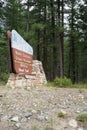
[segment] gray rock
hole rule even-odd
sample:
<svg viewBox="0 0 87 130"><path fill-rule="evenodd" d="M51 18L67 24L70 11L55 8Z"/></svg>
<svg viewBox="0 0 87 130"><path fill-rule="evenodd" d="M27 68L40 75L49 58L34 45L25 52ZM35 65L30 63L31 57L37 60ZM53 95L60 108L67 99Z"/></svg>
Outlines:
<svg viewBox="0 0 87 130"><path fill-rule="evenodd" d="M78 108L76 112L79 113L87 113L87 107L83 108Z"/></svg>
<svg viewBox="0 0 87 130"><path fill-rule="evenodd" d="M11 121L18 122L19 121L19 117L17 116L15 116L11 118Z"/></svg>
<svg viewBox="0 0 87 130"><path fill-rule="evenodd" d="M36 118L40 121L42 121L46 118L42 115L40 115Z"/></svg>
<svg viewBox="0 0 87 130"><path fill-rule="evenodd" d="M38 115L37 119L40 121L44 121L42 120L46 121L45 120L47 121L48 119L48 115L40 114L42 115Z"/></svg>
<svg viewBox="0 0 87 130"><path fill-rule="evenodd" d="M48 121L49 118L46 114L45 119L46 120Z"/></svg>
<svg viewBox="0 0 87 130"><path fill-rule="evenodd" d="M35 114L38 112L36 110L32 110L32 113Z"/></svg>
<svg viewBox="0 0 87 130"><path fill-rule="evenodd" d="M21 123L17 123L15 125L18 129L19 127L20 129Z"/></svg>
<svg viewBox="0 0 87 130"><path fill-rule="evenodd" d="M28 118L29 118L34 114L30 113L25 113L25 117Z"/></svg>
<svg viewBox="0 0 87 130"><path fill-rule="evenodd" d="M24 116L21 120L22 123L27 122L27 118L25 117Z"/></svg>
<svg viewBox="0 0 87 130"><path fill-rule="evenodd" d="M8 116L6 115L7 116L3 116L1 119L2 122L4 122L8 120Z"/></svg>
<svg viewBox="0 0 87 130"><path fill-rule="evenodd" d="M69 125L74 128L77 128L77 121L75 119L71 119L69 122Z"/></svg>

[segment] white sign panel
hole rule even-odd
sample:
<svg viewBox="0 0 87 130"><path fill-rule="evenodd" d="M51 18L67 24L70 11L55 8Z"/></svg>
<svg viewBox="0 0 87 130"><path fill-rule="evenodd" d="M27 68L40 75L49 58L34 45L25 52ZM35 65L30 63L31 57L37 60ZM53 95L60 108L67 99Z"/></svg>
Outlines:
<svg viewBox="0 0 87 130"><path fill-rule="evenodd" d="M15 30L12 30L11 44L11 47L19 50L27 53L33 55L33 50L31 46L18 34Z"/></svg>
<svg viewBox="0 0 87 130"><path fill-rule="evenodd" d="M33 50L31 46L14 30L12 30L11 37L11 46L12 54L13 68L15 69L13 69L15 73L20 73L25 75L28 74L32 74L32 64Z"/></svg>

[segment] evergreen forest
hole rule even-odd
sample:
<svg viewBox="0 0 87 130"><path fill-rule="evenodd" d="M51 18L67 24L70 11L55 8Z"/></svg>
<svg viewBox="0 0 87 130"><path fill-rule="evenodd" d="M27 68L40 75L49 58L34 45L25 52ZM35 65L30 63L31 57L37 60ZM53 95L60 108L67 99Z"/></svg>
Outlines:
<svg viewBox="0 0 87 130"><path fill-rule="evenodd" d="M11 30L14 29L32 46L34 50L34 54L33 58L42 61L44 70L48 81L52 81L57 77L63 78L66 77L72 80L72 83L87 83L87 0L1 0L0 3L0 81L4 80L7 73L8 75L9 73L9 53L7 39L7 30Z"/></svg>

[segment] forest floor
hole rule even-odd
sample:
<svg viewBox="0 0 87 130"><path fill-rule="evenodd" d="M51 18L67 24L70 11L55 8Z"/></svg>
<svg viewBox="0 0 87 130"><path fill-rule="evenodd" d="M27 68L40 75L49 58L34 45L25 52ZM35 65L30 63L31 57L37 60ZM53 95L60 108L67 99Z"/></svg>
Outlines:
<svg viewBox="0 0 87 130"><path fill-rule="evenodd" d="M87 114L87 89L74 89L63 88L47 87L43 86L23 88L15 88L15 89L4 87L6 86L1 86L0 89L0 130L87 130L87 122L80 122L76 120L77 115L82 114Z"/></svg>

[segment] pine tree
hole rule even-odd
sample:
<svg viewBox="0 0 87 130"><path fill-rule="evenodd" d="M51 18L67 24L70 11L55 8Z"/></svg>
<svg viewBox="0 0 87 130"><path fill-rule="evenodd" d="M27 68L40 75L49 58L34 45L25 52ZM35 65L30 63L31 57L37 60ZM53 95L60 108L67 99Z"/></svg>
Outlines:
<svg viewBox="0 0 87 130"><path fill-rule="evenodd" d="M6 2L6 6L4 7L5 13L4 12L5 17L6 27L7 31L9 29L10 30L14 29L18 31L18 30L24 26L22 26L23 24L22 23L23 19L22 21L23 17L22 19L22 12L23 14L22 9L21 1L19 0L20 1L16 0L7 0Z"/></svg>

